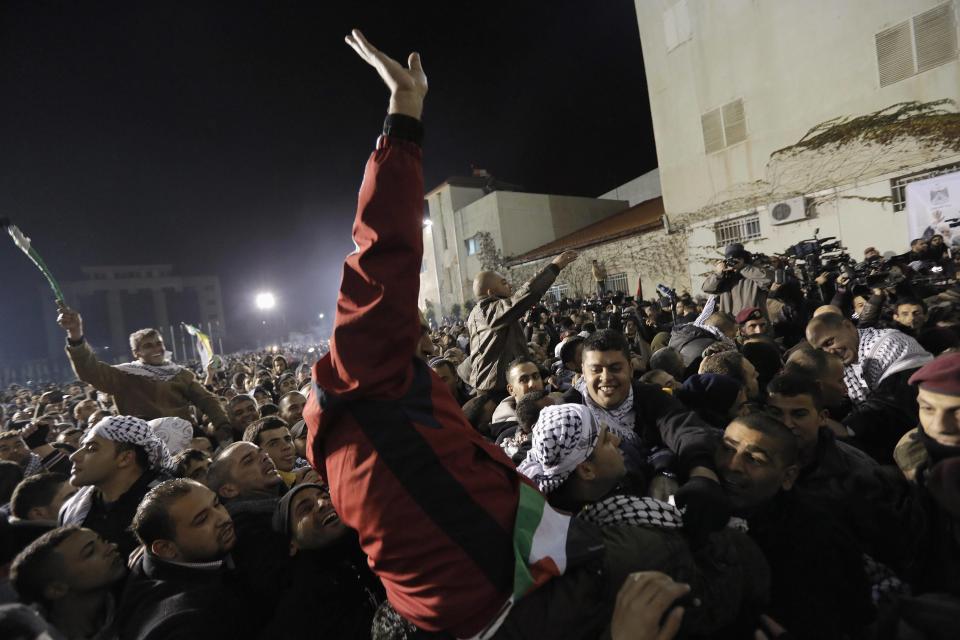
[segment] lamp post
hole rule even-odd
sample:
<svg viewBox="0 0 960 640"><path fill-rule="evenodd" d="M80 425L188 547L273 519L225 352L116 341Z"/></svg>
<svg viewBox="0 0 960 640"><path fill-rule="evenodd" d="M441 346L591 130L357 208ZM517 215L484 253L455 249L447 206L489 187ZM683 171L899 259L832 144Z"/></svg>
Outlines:
<svg viewBox="0 0 960 640"><path fill-rule="evenodd" d="M266 291L261 291L256 294L254 298L254 303L256 307L263 315L261 319L261 334L264 342L263 347L268 347L268 343L271 331L267 325L267 315L275 308L277 303L276 298L273 293Z"/></svg>

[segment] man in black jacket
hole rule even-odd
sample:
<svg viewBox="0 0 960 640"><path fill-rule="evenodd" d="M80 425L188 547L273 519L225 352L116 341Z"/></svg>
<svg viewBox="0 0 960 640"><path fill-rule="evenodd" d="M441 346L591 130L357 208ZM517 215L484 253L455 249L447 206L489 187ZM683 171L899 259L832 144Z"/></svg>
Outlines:
<svg viewBox="0 0 960 640"><path fill-rule="evenodd" d="M590 336L583 346L583 382L564 396L564 403L585 404L602 424L620 439L628 472L650 482L656 474L678 474L688 483L677 492L678 503L682 504L691 499L699 505L687 511L691 518L696 515L705 519L696 524L689 522L692 527L720 528L726 523L722 494L712 467L717 438L715 431L694 413L656 386L634 382L628 344L622 334L611 330L601 330Z"/></svg>
<svg viewBox="0 0 960 640"><path fill-rule="evenodd" d="M826 512L800 497L793 489L800 471L797 437L784 425L763 413L736 418L726 429L717 458L718 471L737 515L747 520L749 536L759 545L770 564L772 579L770 615L800 638L838 638L856 634L874 615L860 549L849 533Z"/></svg>
<svg viewBox="0 0 960 640"><path fill-rule="evenodd" d="M323 485L304 483L292 488L279 502L273 516L273 529L288 542L290 559L289 568L280 587L282 592L272 620L263 633L264 637L291 638L322 637L349 639L369 638L374 613L385 597L382 584L370 570L355 534L342 523L333 507L327 488Z"/></svg>
<svg viewBox="0 0 960 640"><path fill-rule="evenodd" d="M148 493L137 510L132 527L145 552L135 562L121 600L117 625L121 640L142 640L249 637L253 629L248 614L256 608L244 606L229 553L237 541L231 518L215 493L197 482L185 478L163 482Z"/></svg>

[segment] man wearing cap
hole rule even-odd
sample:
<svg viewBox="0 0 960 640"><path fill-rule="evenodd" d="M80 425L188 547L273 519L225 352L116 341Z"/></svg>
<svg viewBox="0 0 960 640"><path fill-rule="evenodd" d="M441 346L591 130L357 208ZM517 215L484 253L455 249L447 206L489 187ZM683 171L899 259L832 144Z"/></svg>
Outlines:
<svg viewBox="0 0 960 640"><path fill-rule="evenodd" d="M768 321L759 308L754 306L742 309L736 316L736 321L739 327L739 334L741 339L747 339L751 337L767 335Z"/></svg>
<svg viewBox="0 0 960 640"><path fill-rule="evenodd" d="M715 272L707 276L701 289L706 293L716 295L719 310L735 315L745 308L756 307L762 311L766 309L767 294L773 281L773 275L770 271L752 265L752 255L739 243L732 243L725 248L725 259L716 262Z"/></svg>
<svg viewBox="0 0 960 640"><path fill-rule="evenodd" d="M124 558L138 545L129 528L141 500L150 488L162 480L162 475L171 469L170 458L166 447L146 421L131 416L108 416L88 430L80 442L81 448L69 457L72 463L71 483L81 489L62 506L59 516L59 526L82 526L92 530L108 541L117 544Z"/></svg>
<svg viewBox="0 0 960 640"><path fill-rule="evenodd" d="M904 435L895 451L895 458L907 477L920 480L933 464L945 458L960 456L960 379L960 353L943 354L911 375L909 383L917 386L917 396L920 426Z"/></svg>
<svg viewBox="0 0 960 640"><path fill-rule="evenodd" d="M273 619L262 637L293 638L315 637L353 639L369 638L372 619L377 607L384 599L383 587L368 566L366 557L360 549L355 534L342 523L333 507L326 487L319 484L304 483L294 487L279 502L273 516L273 529L289 543L290 565L280 589L282 593Z"/></svg>

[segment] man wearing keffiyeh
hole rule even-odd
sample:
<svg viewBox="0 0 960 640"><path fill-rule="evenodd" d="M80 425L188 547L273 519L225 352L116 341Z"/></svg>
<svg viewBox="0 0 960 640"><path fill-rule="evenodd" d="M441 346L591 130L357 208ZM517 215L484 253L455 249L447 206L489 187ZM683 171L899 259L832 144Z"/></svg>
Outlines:
<svg viewBox="0 0 960 640"><path fill-rule="evenodd" d="M844 382L853 407L843 423L855 436L862 447L880 463L892 463L892 454L900 438L914 426L918 409L916 388L907 383L913 372L934 358L913 338L893 329L858 328L849 320L836 313L825 313L812 318L806 329L807 339L813 347L838 356L844 364Z"/></svg>
<svg viewBox="0 0 960 640"><path fill-rule="evenodd" d="M622 453L618 450L619 438L595 418L594 413L586 405L565 404L545 407L532 431L532 446L518 470L536 483L556 508L577 513L577 518L600 526L605 544L605 572L613 584L620 580L622 571L657 570L692 583L693 595L702 602L685 620L690 632L709 633L735 617L741 605L754 598L758 591L751 588L745 573L748 569L760 584L764 581L766 567L754 545L741 532L729 530L714 535L708 545L699 548L696 561L690 550L681 512L671 504L651 498L612 491L625 474ZM707 558L723 558L724 572L712 571L713 562L697 562Z"/></svg>
<svg viewBox="0 0 960 640"><path fill-rule="evenodd" d="M163 479L171 464L167 448L147 422L133 416L109 416L99 422L83 436L80 449L69 457L72 463L71 484L82 488L60 509L59 522L60 526L76 525L91 529L105 539L118 545L120 552L126 556L138 545L129 528L138 505L149 489Z"/></svg>

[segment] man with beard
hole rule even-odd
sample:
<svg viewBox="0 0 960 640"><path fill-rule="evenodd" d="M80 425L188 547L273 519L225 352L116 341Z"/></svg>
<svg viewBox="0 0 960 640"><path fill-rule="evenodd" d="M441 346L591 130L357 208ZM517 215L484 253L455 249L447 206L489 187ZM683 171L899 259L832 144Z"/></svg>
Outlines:
<svg viewBox="0 0 960 640"><path fill-rule="evenodd" d="M248 637L256 630L250 627L253 608L244 605L228 555L237 541L231 518L215 493L191 479L173 479L160 484L147 494L137 510L132 527L145 552L135 561L122 597L118 625L121 640L156 640L174 638L224 638Z"/></svg>
<svg viewBox="0 0 960 640"><path fill-rule="evenodd" d="M165 417L177 417L192 421L191 404L208 418L215 429L227 427L228 420L221 407L218 398L203 387L189 370L166 360L163 338L156 329L142 329L130 334L130 345L135 361L124 364L112 366L98 360L84 338L83 323L79 313L66 307L62 307L57 321L67 334L66 352L78 378L90 384L98 390L113 395L119 413L148 420Z"/></svg>
<svg viewBox="0 0 960 640"><path fill-rule="evenodd" d="M81 489L63 505L59 515L59 524L63 526L76 525L92 529L108 541L117 544L125 558L137 545L129 527L140 501L150 488L159 482L172 465L165 446L145 421L129 416L111 416L100 421L86 433L81 442L81 448L69 457L72 463L70 483Z"/></svg>

